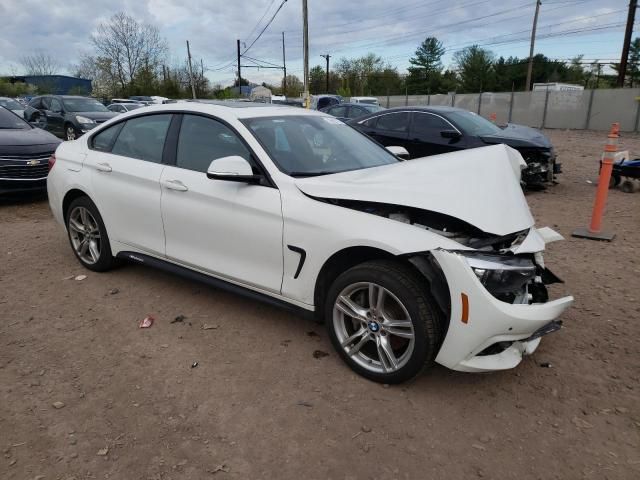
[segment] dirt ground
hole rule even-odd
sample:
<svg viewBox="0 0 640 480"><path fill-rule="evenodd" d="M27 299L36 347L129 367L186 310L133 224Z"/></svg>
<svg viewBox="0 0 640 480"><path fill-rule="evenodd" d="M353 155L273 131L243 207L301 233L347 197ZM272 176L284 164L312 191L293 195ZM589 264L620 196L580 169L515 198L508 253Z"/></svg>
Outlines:
<svg viewBox="0 0 640 480"><path fill-rule="evenodd" d="M572 239L571 230L587 224L596 188L592 184L607 133L549 131L566 171L555 188L526 195L539 225L553 227L567 238L548 247L547 265L567 283L552 290L554 297L571 291L577 304L564 315L566 329L544 338L538 351L514 370L490 374L462 374L435 367L410 384L390 387L372 383L353 374L333 351L323 327L280 310L140 266L128 265L103 275L83 270L73 255L61 227L54 223L45 199L4 200L0 206L0 479L27 479L392 479L640 479L640 256L640 193L610 192L605 226L618 235L612 244ZM620 145L640 155L640 137L624 135ZM155 315L155 325L144 331L137 324L148 314ZM181 322L171 323L179 314L187 317ZM330 354L316 359L316 349Z"/></svg>

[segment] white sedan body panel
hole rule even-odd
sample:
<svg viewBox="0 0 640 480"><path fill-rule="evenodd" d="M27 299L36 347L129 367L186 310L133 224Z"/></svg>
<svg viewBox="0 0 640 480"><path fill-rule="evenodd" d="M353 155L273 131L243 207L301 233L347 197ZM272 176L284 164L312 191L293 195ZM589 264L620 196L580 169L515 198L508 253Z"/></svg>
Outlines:
<svg viewBox="0 0 640 480"><path fill-rule="evenodd" d="M333 204L326 199L372 202L410 207L448 215L496 236L525 232L511 250L516 254L534 254L540 266L545 243L559 239L551 229L537 230L518 182L522 159L516 151L500 145L344 173L295 179L280 171L241 119L254 117L317 115L333 118L321 113L288 107L233 108L195 103L183 103L149 107L120 115L80 139L62 144L56 152L57 161L48 178L49 201L55 218L64 225L62 206L66 193L78 188L96 202L110 236L112 253L127 252L141 253L189 268L309 310L322 308L314 303L315 285L323 265L335 254L351 247L371 247L395 256L431 253L441 268L449 288L451 306L449 328L435 361L453 369L465 371L488 371L514 367L538 346L540 339L526 340L537 330L558 317L574 300L570 297L541 304L510 304L496 299L478 279L460 252L471 248L435 232L381 216ZM86 141L96 133L119 121L154 112L201 113L222 119L240 135L269 174L276 187L208 179L205 173L126 158L89 149ZM477 356L489 346L502 341L515 342L498 355ZM468 322L462 322L461 294L468 298ZM299 248L305 251L304 263Z"/></svg>

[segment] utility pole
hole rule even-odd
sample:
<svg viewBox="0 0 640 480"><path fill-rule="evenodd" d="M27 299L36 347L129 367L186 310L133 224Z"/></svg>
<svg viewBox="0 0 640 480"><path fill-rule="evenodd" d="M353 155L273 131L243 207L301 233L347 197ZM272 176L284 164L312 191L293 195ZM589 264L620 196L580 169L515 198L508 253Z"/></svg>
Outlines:
<svg viewBox="0 0 640 480"><path fill-rule="evenodd" d="M239 95L242 96L241 91L242 93L241 86L241 78L242 80L241 73L241 65L240 60L241 56L240 51L240 41L238 38L237 43L237 61L238 77L238 81Z"/></svg>
<svg viewBox="0 0 640 480"><path fill-rule="evenodd" d="M308 17L307 0L302 0L303 12L303 35L304 79L304 108L310 108L309 89L309 56L308 33Z"/></svg>
<svg viewBox="0 0 640 480"><path fill-rule="evenodd" d="M186 42L187 46L188 58L188 62L190 79L192 94L192 98L196 100L196 95L194 81L193 77L192 64L190 50L189 41L187 40Z"/></svg>
<svg viewBox="0 0 640 480"><path fill-rule="evenodd" d="M626 29L618 75L617 84L618 87L623 87L627 69L627 64L632 34L633 32L633 26L635 19L635 14L637 7L637 0L630 0Z"/></svg>
<svg viewBox="0 0 640 480"><path fill-rule="evenodd" d="M328 95L329 91L329 60L331 57L331 55L327 54L326 55L322 55L320 56L326 59L326 92Z"/></svg>
<svg viewBox="0 0 640 480"><path fill-rule="evenodd" d="M531 89L532 72L533 66L533 60L535 40L537 24L541 2L541 0L536 0L536 6L533 23L531 38L529 59L527 73L526 86L525 91L530 91Z"/></svg>
<svg viewBox="0 0 640 480"><path fill-rule="evenodd" d="M283 66L284 75L283 82L283 95L286 95L287 82L286 65L285 45L284 30L282 33L282 44Z"/></svg>

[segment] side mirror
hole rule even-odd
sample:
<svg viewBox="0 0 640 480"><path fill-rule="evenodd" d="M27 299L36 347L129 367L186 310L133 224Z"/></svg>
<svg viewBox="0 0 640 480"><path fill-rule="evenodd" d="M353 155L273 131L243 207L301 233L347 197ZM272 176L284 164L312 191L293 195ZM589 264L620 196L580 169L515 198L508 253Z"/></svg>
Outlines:
<svg viewBox="0 0 640 480"><path fill-rule="evenodd" d="M441 130L441 135L443 138L454 139L459 139L461 136L460 132L456 130L443 130L442 132Z"/></svg>
<svg viewBox="0 0 640 480"><path fill-rule="evenodd" d="M241 182L254 184L259 183L262 178L262 175L254 175L252 168L248 161L238 155L234 155L216 159L212 161L207 171L207 177L211 179L231 181Z"/></svg>
<svg viewBox="0 0 640 480"><path fill-rule="evenodd" d="M404 147L400 146L387 146L386 149L391 153L400 159L404 160L408 160L410 159L410 155L408 151Z"/></svg>

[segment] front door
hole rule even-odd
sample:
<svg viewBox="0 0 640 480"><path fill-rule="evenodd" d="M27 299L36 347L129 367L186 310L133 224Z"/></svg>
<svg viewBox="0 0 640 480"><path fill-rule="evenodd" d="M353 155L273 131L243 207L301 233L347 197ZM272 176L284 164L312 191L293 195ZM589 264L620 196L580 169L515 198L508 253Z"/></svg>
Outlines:
<svg viewBox="0 0 640 480"><path fill-rule="evenodd" d="M52 97L49 100L49 104L45 113L47 121L47 129L56 136L63 137L65 133L64 130L64 115L62 102L58 98Z"/></svg>
<svg viewBox="0 0 640 480"><path fill-rule="evenodd" d="M406 147L409 152L411 159L455 151L466 148L466 142L463 136L455 138L449 138L441 136L443 131L453 132L458 130L453 125L438 115L425 112L413 112L408 142Z"/></svg>
<svg viewBox="0 0 640 480"><path fill-rule="evenodd" d="M394 112L380 115L377 119L375 127L369 134L371 136L384 146L402 146L406 148L409 126L409 112Z"/></svg>
<svg viewBox="0 0 640 480"><path fill-rule="evenodd" d="M93 196L111 239L157 256L163 256L165 241L160 208L160 177L165 166L162 162L164 142L172 118L172 114L156 114L133 118L104 130L91 139L90 146L95 152L87 157L85 168L91 168Z"/></svg>
<svg viewBox="0 0 640 480"><path fill-rule="evenodd" d="M162 173L162 214L166 236L166 254L170 259L226 279L277 293L281 290L283 263L282 239L283 223L279 190L273 187L228 181L208 179L206 172L212 160L233 155L241 156L258 169L249 150L234 131L222 123L209 117L185 114L182 120L176 153L175 166L167 166Z"/></svg>

